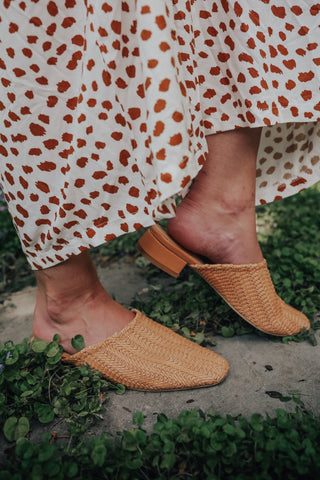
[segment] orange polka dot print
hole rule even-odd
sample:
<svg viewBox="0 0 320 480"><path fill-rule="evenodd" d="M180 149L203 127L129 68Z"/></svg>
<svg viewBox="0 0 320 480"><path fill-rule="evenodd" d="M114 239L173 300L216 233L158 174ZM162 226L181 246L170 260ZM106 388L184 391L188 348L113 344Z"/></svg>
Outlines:
<svg viewBox="0 0 320 480"><path fill-rule="evenodd" d="M229 1L195 0L137 0L113 1L47 0L19 1L2 0L0 11L0 163L1 183L24 250L33 269L45 268L56 264L84 250L174 215L176 194L184 196L205 161L207 150L206 135L241 127L263 127L257 162L257 203L265 203L290 195L315 183L320 177L320 74L320 50L319 41L320 7L319 3L264 0Z"/></svg>

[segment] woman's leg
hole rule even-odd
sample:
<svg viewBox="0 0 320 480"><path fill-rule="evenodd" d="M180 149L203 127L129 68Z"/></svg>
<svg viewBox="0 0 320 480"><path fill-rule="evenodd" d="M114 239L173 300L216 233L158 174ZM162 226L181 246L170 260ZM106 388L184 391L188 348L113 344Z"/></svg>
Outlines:
<svg viewBox="0 0 320 480"><path fill-rule="evenodd" d="M135 314L113 300L104 289L99 280L94 266L87 251L56 266L36 272L38 288L37 298L34 316L34 323L33 332L35 337L42 338L50 342L54 334L58 333L60 337L60 342L67 353L75 352L71 345L71 338L80 333L84 338L86 346L99 342L116 332L121 330L134 318Z"/></svg>
<svg viewBox="0 0 320 480"><path fill-rule="evenodd" d="M236 264L257 263L263 259L256 235L255 210L256 159L260 138L261 129L253 129L245 128L207 136L209 153L205 164L194 181L189 193L177 208L176 216L168 221L168 233L181 245L194 253L207 257L214 263L231 263Z"/></svg>

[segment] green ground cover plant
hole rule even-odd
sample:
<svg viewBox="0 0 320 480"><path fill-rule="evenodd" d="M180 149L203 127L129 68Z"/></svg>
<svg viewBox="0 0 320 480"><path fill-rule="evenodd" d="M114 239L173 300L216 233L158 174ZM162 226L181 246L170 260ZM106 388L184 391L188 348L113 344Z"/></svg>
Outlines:
<svg viewBox="0 0 320 480"><path fill-rule="evenodd" d="M16 344L8 340L0 352L0 423L5 438L13 445L5 450L6 455L0 467L0 480L42 480L85 479L154 480L194 478L216 480L244 480L248 478L265 480L284 479L316 479L320 473L320 418L305 410L299 395L284 397L283 401L293 400L297 404L295 412L289 413L279 408L274 418L255 414L248 420L242 416L222 416L212 410L207 416L199 410L183 411L177 419L169 419L160 413L151 434L143 430L144 413L138 412L132 417L136 427L113 436L107 433L91 438L88 433L95 422L101 421L106 408L108 391L115 388L118 394L126 390L120 385L114 385L103 378L99 372L92 371L89 367L75 367L61 363L62 351L56 335L51 343L37 339ZM38 422L48 425L60 418L65 419L67 435L62 435L63 441L54 434L44 434L40 442L34 443L27 439L33 426ZM73 347L80 349L83 344L81 336L73 338Z"/></svg>
<svg viewBox="0 0 320 480"><path fill-rule="evenodd" d="M147 434L143 428L143 413L136 413L133 420L138 426L122 432L116 437L112 437L107 434L67 447L54 442L50 435L45 434L41 442L36 445L24 438L17 442L15 449L12 449L0 473L0 480L37 480L46 479L59 480L68 479L157 480L194 478L212 480L283 480L310 480L319 478L320 468L320 419L298 408L295 413L288 413L278 408L275 418L265 417L255 414L248 420L241 416L235 419L228 415L224 417L213 412L206 416L199 410L183 411L177 419L169 419L162 414L159 415L152 434Z"/></svg>
<svg viewBox="0 0 320 480"><path fill-rule="evenodd" d="M7 440L11 442L24 437L29 433L31 425L36 421L45 424L49 423L58 418L66 419L70 436L76 437L86 432L95 419L103 418L103 414L105 410L106 393L108 389L115 389L120 392L125 391L121 385L117 386L105 380L101 373L84 366L74 368L61 362L63 350L58 342L59 338L57 334L49 344L40 339L28 340L16 345L11 341L6 341L0 353L0 424ZM82 342L75 338L73 344L75 348L82 348Z"/></svg>

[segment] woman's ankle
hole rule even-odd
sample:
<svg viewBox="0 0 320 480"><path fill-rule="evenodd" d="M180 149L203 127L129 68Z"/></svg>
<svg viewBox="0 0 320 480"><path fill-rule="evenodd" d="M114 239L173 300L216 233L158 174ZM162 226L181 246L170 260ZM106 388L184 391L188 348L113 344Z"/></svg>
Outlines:
<svg viewBox="0 0 320 480"><path fill-rule="evenodd" d="M58 333L63 349L69 353L74 353L71 343L71 338L78 334L83 335L86 347L103 340L124 328L134 317L134 313L128 310L110 297L101 284L99 280L93 265L87 256L79 256L46 271L38 271L36 275L38 284L38 290L34 316L33 332L35 337L51 341L54 334Z"/></svg>
<svg viewBox="0 0 320 480"><path fill-rule="evenodd" d="M230 263L239 264L260 262L263 258L257 240L255 222L255 192L256 158L260 134L260 129L241 129L207 136L208 150L206 162L194 181L188 194L177 208L176 217L168 221L168 233L181 245L192 252L207 257L212 263Z"/></svg>
<svg viewBox="0 0 320 480"><path fill-rule="evenodd" d="M93 289L95 284L99 283L97 272L88 252L88 250L80 254L72 256L70 259L55 266L35 272L38 288L48 297L48 301L50 300L58 302L63 302L65 298L70 299L76 298L79 294L82 295L82 293Z"/></svg>
<svg viewBox="0 0 320 480"><path fill-rule="evenodd" d="M74 336L79 334L83 336L86 347L99 342L119 331L126 327L129 322L133 320L135 314L121 305L111 298L101 285L98 292L94 295L86 295L79 297L76 301L64 302L64 306L58 304L54 305L51 302L51 308L48 308L48 304L42 293L38 292L35 310L34 312L33 335L37 338L42 338L48 342L51 341L54 335L58 333L60 343L66 352L71 353L75 352L71 345L71 340Z"/></svg>

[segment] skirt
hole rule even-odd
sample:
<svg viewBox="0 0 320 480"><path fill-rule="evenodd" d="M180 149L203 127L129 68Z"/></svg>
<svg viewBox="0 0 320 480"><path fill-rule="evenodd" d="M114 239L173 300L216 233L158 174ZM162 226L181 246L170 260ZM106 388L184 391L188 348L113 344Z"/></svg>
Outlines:
<svg viewBox="0 0 320 480"><path fill-rule="evenodd" d="M46 268L125 233L149 226L162 219L174 216L176 195L185 196L206 159L207 150L206 135L245 127L263 127L257 159L256 203L265 203L291 195L312 185L320 179L320 49L319 41L320 4L312 1L293 3L285 0L135 0L115 1L91 0L20 1L4 0L0 9L0 164L1 182L12 218L32 269Z"/></svg>

